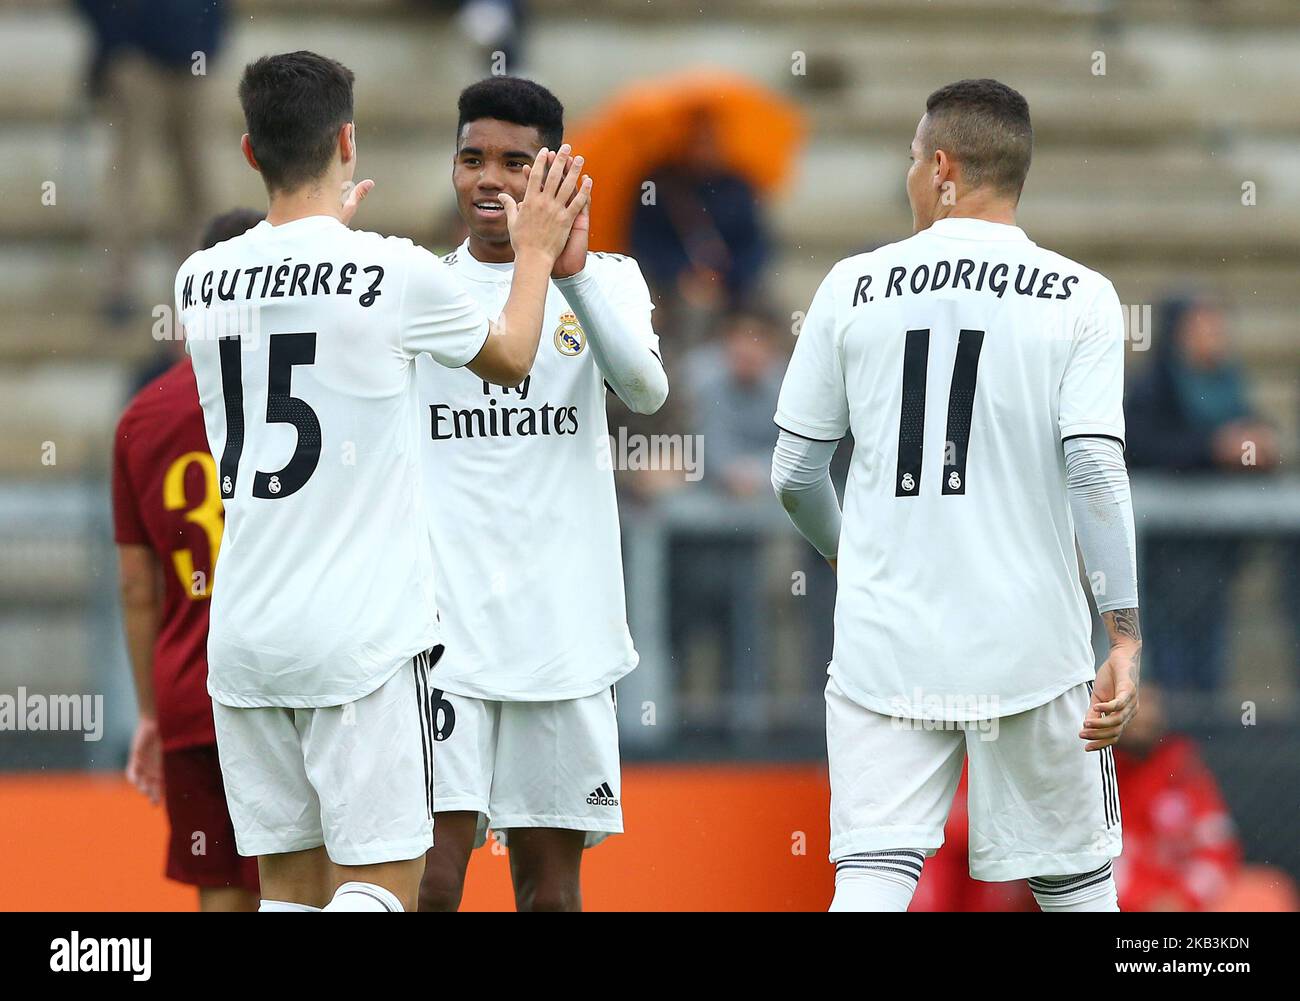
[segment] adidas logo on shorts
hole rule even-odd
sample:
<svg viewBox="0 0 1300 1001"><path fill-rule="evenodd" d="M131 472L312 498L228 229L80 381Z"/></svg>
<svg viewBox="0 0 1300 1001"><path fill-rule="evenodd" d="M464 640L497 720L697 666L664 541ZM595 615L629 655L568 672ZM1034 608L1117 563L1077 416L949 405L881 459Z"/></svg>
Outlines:
<svg viewBox="0 0 1300 1001"><path fill-rule="evenodd" d="M609 807L618 806L619 802L608 783L604 782L591 793L587 797L586 802L590 805L604 806Z"/></svg>

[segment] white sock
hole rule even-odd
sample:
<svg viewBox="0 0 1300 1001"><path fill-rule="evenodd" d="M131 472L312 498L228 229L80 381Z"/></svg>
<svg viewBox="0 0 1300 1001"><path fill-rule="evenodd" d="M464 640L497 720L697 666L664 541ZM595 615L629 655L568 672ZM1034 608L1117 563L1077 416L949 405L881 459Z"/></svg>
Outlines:
<svg viewBox="0 0 1300 1001"><path fill-rule="evenodd" d="M350 881L339 886L330 902L323 909L327 912L403 912L404 908L396 896L389 890L373 883Z"/></svg>
<svg viewBox="0 0 1300 1001"><path fill-rule="evenodd" d="M318 912L321 908L299 903L275 900L261 899L259 906L259 912Z"/></svg>
<svg viewBox="0 0 1300 1001"><path fill-rule="evenodd" d="M1045 912L1118 912L1117 889L1114 880L1111 862L1107 861L1104 865L1088 873L1072 875L1056 875L1031 878L1028 881L1041 910Z"/></svg>
<svg viewBox="0 0 1300 1001"><path fill-rule="evenodd" d="M918 883L926 853L916 848L858 853L836 860L835 892L829 912L903 912L907 910Z"/></svg>

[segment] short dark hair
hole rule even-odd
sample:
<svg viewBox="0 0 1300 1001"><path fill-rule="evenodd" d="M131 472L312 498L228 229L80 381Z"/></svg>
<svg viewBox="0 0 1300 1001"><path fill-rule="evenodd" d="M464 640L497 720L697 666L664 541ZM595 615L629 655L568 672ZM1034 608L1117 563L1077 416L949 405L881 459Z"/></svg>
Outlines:
<svg viewBox="0 0 1300 1001"><path fill-rule="evenodd" d="M963 177L970 187L987 187L1018 198L1023 188L1032 159L1033 133L1027 101L1019 92L1001 82L990 79L967 79L941 87L929 96L926 103L927 127L924 138L928 154L941 148L960 164Z"/></svg>
<svg viewBox="0 0 1300 1001"><path fill-rule="evenodd" d="M457 144L467 123L482 119L496 119L519 125L536 127L544 147L555 151L563 142L563 105L548 89L533 81L513 76L493 76L477 82L462 90L458 103Z"/></svg>
<svg viewBox="0 0 1300 1001"><path fill-rule="evenodd" d="M265 212L248 208L237 208L213 217L204 228L199 241L201 250L207 250L220 243L243 234L265 219Z"/></svg>
<svg viewBox="0 0 1300 1001"><path fill-rule="evenodd" d="M353 73L339 62L305 50L262 57L246 66L239 88L239 95L253 152L269 190L294 190L320 177L329 166L339 129L353 118Z"/></svg>

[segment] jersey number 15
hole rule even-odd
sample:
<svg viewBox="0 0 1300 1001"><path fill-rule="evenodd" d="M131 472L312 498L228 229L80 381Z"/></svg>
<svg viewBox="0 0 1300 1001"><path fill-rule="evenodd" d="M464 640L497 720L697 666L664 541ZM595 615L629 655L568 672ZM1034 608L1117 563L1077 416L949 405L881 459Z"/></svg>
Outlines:
<svg viewBox="0 0 1300 1001"><path fill-rule="evenodd" d="M315 364L316 332L271 334L268 341L269 364L266 423L292 423L298 434L294 452L285 466L273 473L255 471L252 492L254 498L279 499L292 495L304 486L318 465L321 448L321 426L316 413L305 401L290 394L293 366ZM220 486L222 499L233 497L238 477L238 467L244 444L245 428L243 401L241 337L232 336L219 338L220 367L227 428L226 441L220 461Z"/></svg>

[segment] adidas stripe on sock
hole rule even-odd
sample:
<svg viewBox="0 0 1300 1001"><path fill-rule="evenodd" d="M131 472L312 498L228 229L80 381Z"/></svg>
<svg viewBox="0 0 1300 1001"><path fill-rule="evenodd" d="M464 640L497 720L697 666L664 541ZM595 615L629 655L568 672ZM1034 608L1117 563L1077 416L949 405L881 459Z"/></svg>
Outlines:
<svg viewBox="0 0 1300 1001"><path fill-rule="evenodd" d="M906 910L915 891L924 863L925 853L917 848L856 853L836 861L835 895L830 907L830 912L870 911L883 912L901 912Z"/></svg>
<svg viewBox="0 0 1300 1001"><path fill-rule="evenodd" d="M1113 876L1112 864L1109 860L1101 866L1087 873L1068 875L1032 877L1027 881L1042 911L1053 912L1118 911L1117 892Z"/></svg>

